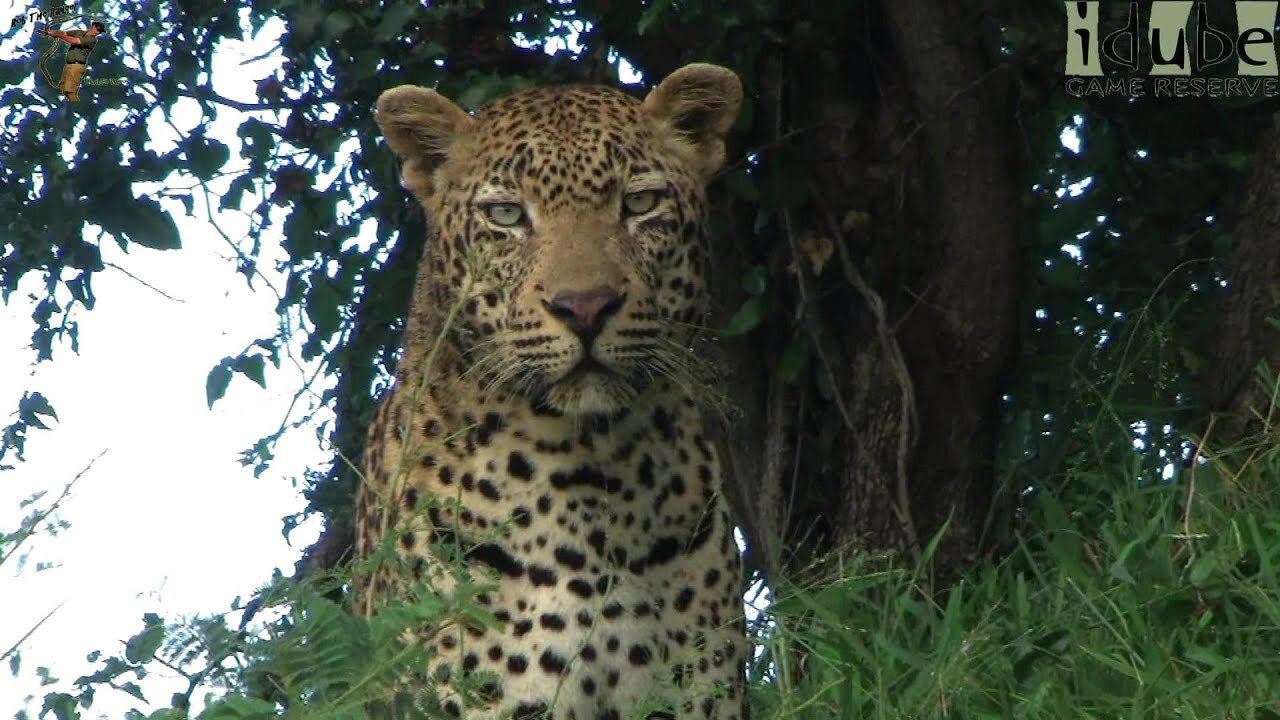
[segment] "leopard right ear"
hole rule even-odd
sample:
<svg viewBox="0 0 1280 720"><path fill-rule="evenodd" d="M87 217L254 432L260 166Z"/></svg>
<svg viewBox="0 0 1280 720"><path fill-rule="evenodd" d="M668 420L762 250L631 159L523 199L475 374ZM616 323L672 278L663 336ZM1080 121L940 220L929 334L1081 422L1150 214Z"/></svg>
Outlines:
<svg viewBox="0 0 1280 720"><path fill-rule="evenodd" d="M468 113L451 101L433 90L417 86L403 85L384 91L377 101L375 117L389 146L401 161L404 184L421 200L431 193L431 176L447 156L448 150L457 138L473 125L474 120Z"/></svg>

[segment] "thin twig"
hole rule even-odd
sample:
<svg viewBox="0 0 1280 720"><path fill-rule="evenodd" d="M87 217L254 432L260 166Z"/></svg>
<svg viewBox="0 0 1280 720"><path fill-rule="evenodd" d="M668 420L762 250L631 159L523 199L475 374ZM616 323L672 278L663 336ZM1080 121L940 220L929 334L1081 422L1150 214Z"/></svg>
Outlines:
<svg viewBox="0 0 1280 720"><path fill-rule="evenodd" d="M184 300L174 297L135 275L123 267L109 261L104 261L104 266L117 270L142 285L171 301L178 303L184 303Z"/></svg>
<svg viewBox="0 0 1280 720"><path fill-rule="evenodd" d="M36 623L4 653L0 654L0 662L2 662L18 651L26 641L56 613L66 602L58 604Z"/></svg>
<svg viewBox="0 0 1280 720"><path fill-rule="evenodd" d="M63 489L59 497L44 510L36 513L25 521L15 536L6 539L11 545L7 553L0 553L0 565L4 564L7 559L14 556L19 548L34 535L36 530L42 522L58 510L69 497L73 488L78 482L108 450L104 449L86 464Z"/></svg>
<svg viewBox="0 0 1280 720"><path fill-rule="evenodd" d="M1191 466L1189 474L1188 489L1184 507L1182 522L1183 528L1183 535L1188 551L1188 559L1183 568L1190 567L1196 559L1196 554L1193 535L1190 528L1190 518L1196 492L1196 469L1205 447L1210 439L1217 416L1213 415L1210 419L1208 426L1202 439L1196 443L1196 448L1191 459Z"/></svg>

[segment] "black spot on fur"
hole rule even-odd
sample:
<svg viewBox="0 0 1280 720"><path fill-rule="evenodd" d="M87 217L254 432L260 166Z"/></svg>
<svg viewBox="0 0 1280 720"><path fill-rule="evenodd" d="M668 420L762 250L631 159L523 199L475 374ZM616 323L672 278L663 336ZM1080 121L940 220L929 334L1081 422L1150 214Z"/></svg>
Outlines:
<svg viewBox="0 0 1280 720"><path fill-rule="evenodd" d="M491 543L485 543L476 546L466 553L466 558L486 564L503 574L512 577L519 577L524 571L523 565L507 551L498 545Z"/></svg>
<svg viewBox="0 0 1280 720"><path fill-rule="evenodd" d="M650 661L652 656L652 651L646 646L637 644L630 647L628 654L628 658L632 665L639 666L647 665Z"/></svg>
<svg viewBox="0 0 1280 720"><path fill-rule="evenodd" d="M588 582L580 578L574 578L567 583L567 588L575 594L584 599L590 598L593 594L594 590Z"/></svg>
<svg viewBox="0 0 1280 720"><path fill-rule="evenodd" d="M657 429L663 441L670 442L674 439L674 435L673 418L662 406L654 409L652 418L654 427Z"/></svg>
<svg viewBox="0 0 1280 720"><path fill-rule="evenodd" d="M572 570L579 570L583 568L586 562L586 555L572 548L565 546L558 546L553 553L558 562Z"/></svg>
<svg viewBox="0 0 1280 720"><path fill-rule="evenodd" d="M558 576L553 569L537 565L530 565L528 569L529 577L531 582L535 587L540 586L554 586L558 580Z"/></svg>
<svg viewBox="0 0 1280 720"><path fill-rule="evenodd" d="M609 556L610 561L616 566L621 567L626 565L627 561L627 554L626 549L620 546L616 546L610 551Z"/></svg>
<svg viewBox="0 0 1280 720"><path fill-rule="evenodd" d="M596 529L591 532L587 538L587 542L595 551L598 555L603 557L605 554L605 546L606 538L605 534L602 530Z"/></svg>
<svg viewBox="0 0 1280 720"><path fill-rule="evenodd" d="M720 577L720 571L715 568L711 568L706 573L704 579L704 588L710 588L716 584Z"/></svg>
<svg viewBox="0 0 1280 720"><path fill-rule="evenodd" d="M523 527L529 527L532 522L532 513L526 506L518 506L512 510L511 517L512 521L517 525Z"/></svg>
<svg viewBox="0 0 1280 720"><path fill-rule="evenodd" d="M486 498L493 501L499 500L502 496L493 481L487 478L482 478L477 485L479 492Z"/></svg>
<svg viewBox="0 0 1280 720"><path fill-rule="evenodd" d="M638 475L637 477L639 484L646 488L652 488L655 486L654 467L654 460L650 455L646 454L643 458L638 469Z"/></svg>
<svg viewBox="0 0 1280 720"><path fill-rule="evenodd" d="M680 543L675 537L667 536L659 539L654 543L646 560L648 564L655 565L668 562L678 554L680 550Z"/></svg>
<svg viewBox="0 0 1280 720"><path fill-rule="evenodd" d="M567 474L562 472L552 473L550 480L552 486L561 489L584 485L595 487L610 493L617 493L621 488L622 480L615 476L607 476L595 468L588 466L583 466Z"/></svg>
<svg viewBox="0 0 1280 720"><path fill-rule="evenodd" d="M548 648L542 654L539 659L539 664L543 670L550 674L560 674L565 671L566 663L564 658L558 655Z"/></svg>
<svg viewBox="0 0 1280 720"><path fill-rule="evenodd" d="M510 476L523 480L531 480L533 473L533 467L521 452L512 451L508 456L507 471Z"/></svg>
<svg viewBox="0 0 1280 720"><path fill-rule="evenodd" d="M502 687L497 681L489 681L481 685L477 692L481 700L486 703L493 703L501 700L504 694Z"/></svg>

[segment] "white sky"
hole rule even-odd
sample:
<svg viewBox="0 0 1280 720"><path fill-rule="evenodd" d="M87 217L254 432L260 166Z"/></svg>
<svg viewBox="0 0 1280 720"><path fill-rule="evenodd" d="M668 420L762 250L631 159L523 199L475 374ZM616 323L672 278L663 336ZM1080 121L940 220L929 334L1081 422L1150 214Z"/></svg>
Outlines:
<svg viewBox="0 0 1280 720"><path fill-rule="evenodd" d="M293 532L291 547L281 535L281 519L305 506L291 479L331 457L305 427L285 437L270 470L257 479L237 462L240 452L279 426L296 389L302 386L304 369L286 361L278 371L268 366L266 390L237 375L226 396L209 411L205 397L205 375L224 356L239 354L251 341L274 334L276 297L259 281L254 293L236 272L229 245L203 221L199 200L195 219L176 212L184 248L161 253L134 245L126 256L110 238L102 241L103 257L179 301L171 300L111 267L94 277L97 309L79 313L81 354L59 347L54 362L32 368L30 303L20 291L8 306L0 306L0 413L12 409L25 389L40 389L56 407L60 418L51 431L32 431L27 446L28 462L0 475L0 529L13 531L23 516L17 503L39 489L54 495L102 450L108 451L81 480L61 514L72 526L56 538L38 537L28 569L18 575L12 561L0 569L0 652L8 648L53 608L62 606L25 644L20 678L0 667L0 717L10 717L32 693L36 711L47 688L39 688L31 672L39 665L50 666L64 686L93 667L83 659L90 651L122 652L122 642L142 628L142 614L155 611L165 617L226 611L235 595L247 597L278 567L289 575L301 550L317 536L315 523ZM255 82L279 67L279 56L241 67L240 59L260 54L278 37L278 26L247 46L224 42L214 74L214 88L230 98L253 100ZM167 706L170 694L186 684L155 674L140 684L152 703L149 708L124 693L101 690L86 717L120 718L129 707L145 711ZM239 164L235 130L243 115L224 109L209 133L232 147L231 169ZM187 131L201 121L190 102L174 112L174 124ZM178 135L167 126L151 122L156 150L164 152ZM235 238L248 230L243 217L224 213L218 221ZM0 41L0 58L25 53L23 37ZM278 257L278 238L265 238L269 257ZM35 572L35 562L55 562L53 569ZM82 92L112 93L112 88L87 87ZM190 185L175 176L170 185ZM282 288L282 276L267 279Z"/></svg>

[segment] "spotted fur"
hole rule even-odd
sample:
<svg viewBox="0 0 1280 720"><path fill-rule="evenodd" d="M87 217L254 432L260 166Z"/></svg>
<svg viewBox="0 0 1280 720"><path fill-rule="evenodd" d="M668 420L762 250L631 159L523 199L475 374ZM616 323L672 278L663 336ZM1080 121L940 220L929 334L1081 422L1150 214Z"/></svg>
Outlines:
<svg viewBox="0 0 1280 720"><path fill-rule="evenodd" d="M404 181L426 210L433 231L419 270L397 382L371 425L357 510L358 552L365 559L392 544L399 560L356 580L356 610L368 615L424 580L444 593L457 587L447 554L493 584L479 599L499 621L500 629L476 625L424 628L418 635L435 653L413 689L449 715L480 719L624 720L630 718L741 719L745 654L738 555L720 488L720 468L694 397L696 363L687 348L708 307L704 185L723 160L723 138L741 102L741 87L732 72L711 65L690 65L672 74L642 102L613 89L592 86L540 87L503 97L471 116L434 91L409 86L389 90L378 100L378 123L402 165Z"/></svg>

